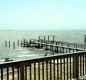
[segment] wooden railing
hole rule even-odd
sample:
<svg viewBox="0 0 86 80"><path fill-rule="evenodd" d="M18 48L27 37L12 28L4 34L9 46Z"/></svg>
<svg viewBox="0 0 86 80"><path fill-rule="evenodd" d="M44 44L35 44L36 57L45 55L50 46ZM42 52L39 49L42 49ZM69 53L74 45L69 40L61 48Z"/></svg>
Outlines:
<svg viewBox="0 0 86 80"><path fill-rule="evenodd" d="M84 51L82 52L70 53L57 55L49 56L42 57L33 59L26 60L20 61L14 61L10 62L0 63L0 80L70 80L74 78L79 78L77 77L86 75L86 52Z"/></svg>

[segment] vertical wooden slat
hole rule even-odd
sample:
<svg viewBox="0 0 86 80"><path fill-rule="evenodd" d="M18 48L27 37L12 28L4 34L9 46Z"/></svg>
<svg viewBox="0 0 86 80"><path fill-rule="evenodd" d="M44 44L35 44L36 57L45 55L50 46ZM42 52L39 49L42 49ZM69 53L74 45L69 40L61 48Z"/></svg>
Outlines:
<svg viewBox="0 0 86 80"><path fill-rule="evenodd" d="M80 56L80 76L82 76L82 72L81 61L81 54Z"/></svg>
<svg viewBox="0 0 86 80"><path fill-rule="evenodd" d="M46 61L46 80L48 80L48 61Z"/></svg>
<svg viewBox="0 0 86 80"><path fill-rule="evenodd" d="M44 80L44 60L42 63L42 79Z"/></svg>
<svg viewBox="0 0 86 80"><path fill-rule="evenodd" d="M14 80L14 66L12 66L12 80Z"/></svg>
<svg viewBox="0 0 86 80"><path fill-rule="evenodd" d="M83 77L84 75L84 54L83 56Z"/></svg>
<svg viewBox="0 0 86 80"><path fill-rule="evenodd" d="M66 58L67 60L67 80L68 80L68 58Z"/></svg>
<svg viewBox="0 0 86 80"><path fill-rule="evenodd" d="M36 63L34 63L34 80L36 80Z"/></svg>
<svg viewBox="0 0 86 80"><path fill-rule="evenodd" d="M71 56L70 58L70 80L71 78Z"/></svg>
<svg viewBox="0 0 86 80"><path fill-rule="evenodd" d="M1 68L1 80L3 80L3 68Z"/></svg>
<svg viewBox="0 0 86 80"><path fill-rule="evenodd" d="M76 55L74 57L74 77L77 78L79 77L79 57L80 56Z"/></svg>
<svg viewBox="0 0 86 80"><path fill-rule="evenodd" d="M40 80L40 62L38 62L38 77L39 75L38 80Z"/></svg>
<svg viewBox="0 0 86 80"><path fill-rule="evenodd" d="M25 65L25 80L27 80L27 65Z"/></svg>
<svg viewBox="0 0 86 80"><path fill-rule="evenodd" d="M7 80L9 80L9 68L7 66Z"/></svg>
<svg viewBox="0 0 86 80"><path fill-rule="evenodd" d="M57 80L60 80L58 79L59 77L58 72L59 74L58 69L58 58L57 61Z"/></svg>
<svg viewBox="0 0 86 80"><path fill-rule="evenodd" d="M64 80L65 80L65 57L64 59Z"/></svg>
<svg viewBox="0 0 86 80"><path fill-rule="evenodd" d="M73 78L75 78L74 73L74 57L72 57L73 61Z"/></svg>
<svg viewBox="0 0 86 80"><path fill-rule="evenodd" d="M19 80L19 67L18 65L17 72L18 80Z"/></svg>
<svg viewBox="0 0 86 80"><path fill-rule="evenodd" d="M52 80L52 70L51 67L52 69L51 64L51 59L50 61L50 80Z"/></svg>
<svg viewBox="0 0 86 80"><path fill-rule="evenodd" d="M31 70L31 63L30 65L30 70L29 68L30 72L29 73L30 77L29 75L30 79L31 80L32 80L31 73L32 75Z"/></svg>
<svg viewBox="0 0 86 80"><path fill-rule="evenodd" d="M53 65L54 71L54 80L55 80L55 61L54 59L54 65L53 63L54 67Z"/></svg>
<svg viewBox="0 0 86 80"><path fill-rule="evenodd" d="M60 76L61 80L62 80L62 59L60 59Z"/></svg>
<svg viewBox="0 0 86 80"><path fill-rule="evenodd" d="M85 55L85 76L86 74L86 53Z"/></svg>
<svg viewBox="0 0 86 80"><path fill-rule="evenodd" d="M20 68L20 80L24 80L24 63L21 63Z"/></svg>

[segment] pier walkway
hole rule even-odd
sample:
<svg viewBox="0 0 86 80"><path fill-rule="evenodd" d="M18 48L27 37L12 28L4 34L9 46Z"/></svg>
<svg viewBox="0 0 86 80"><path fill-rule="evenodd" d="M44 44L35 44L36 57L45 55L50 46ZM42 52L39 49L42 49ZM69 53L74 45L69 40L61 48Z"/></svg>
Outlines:
<svg viewBox="0 0 86 80"><path fill-rule="evenodd" d="M55 35L53 39L53 40L49 40L49 36L48 35L48 39L47 41L44 36L44 39L40 39L40 37L39 35L39 39L35 40L37 39L31 39L28 41L24 39L22 45L23 43L23 47L35 47L40 49L41 48L45 49L43 50L48 50L58 52L65 53L63 52L68 53L70 53L71 51L75 52L73 51L85 51L86 47L86 45L85 44L73 43L65 42L59 41L55 41L54 38L55 40Z"/></svg>

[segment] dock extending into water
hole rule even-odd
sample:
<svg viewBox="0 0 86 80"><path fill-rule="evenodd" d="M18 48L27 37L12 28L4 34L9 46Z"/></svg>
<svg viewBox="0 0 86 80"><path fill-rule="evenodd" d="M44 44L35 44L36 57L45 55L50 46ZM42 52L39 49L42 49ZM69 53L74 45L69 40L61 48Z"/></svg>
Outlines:
<svg viewBox="0 0 86 80"><path fill-rule="evenodd" d="M0 80L86 80L86 50L85 52L86 48L86 45L84 44L72 43L59 41L55 41L55 36L50 36L49 34L48 39L47 41L45 38L45 36L39 36L40 37L36 40L37 39L30 39L29 41L24 39L21 44L23 48L24 47L28 47L26 48L32 47L39 48L37 49L43 48L41 49L47 50L54 51L58 53L58 52L63 53L67 53L65 54L61 54L46 56L36 58L25 60L17 61L13 61L2 63L0 63ZM50 40L50 37L52 37L52 40ZM6 73L4 73L4 70L6 70ZM42 39L40 38L42 37Z"/></svg>
<svg viewBox="0 0 86 80"><path fill-rule="evenodd" d="M43 48L44 50L48 50L57 52L64 53L65 52L66 53L70 53L71 51L75 52L73 51L85 51L86 47L86 45L84 44L75 43L69 42L55 41L54 38L55 40L55 36L52 36L53 40L50 40L48 35L48 41L47 39L46 41L45 36L42 36L43 37L44 37L42 40L40 37L42 37L40 35L39 37L39 39L35 40L37 39L31 39L28 41L24 39L23 42L23 47L31 47L40 48L38 49ZM51 36L50 35L50 37L51 37Z"/></svg>

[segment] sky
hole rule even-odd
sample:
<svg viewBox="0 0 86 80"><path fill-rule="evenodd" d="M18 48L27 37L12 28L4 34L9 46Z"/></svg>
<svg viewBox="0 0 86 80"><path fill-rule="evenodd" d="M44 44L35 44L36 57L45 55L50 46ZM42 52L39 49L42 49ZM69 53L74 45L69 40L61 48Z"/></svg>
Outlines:
<svg viewBox="0 0 86 80"><path fill-rule="evenodd" d="M0 0L0 30L38 30L45 29L43 30L48 29L86 29L86 0Z"/></svg>

